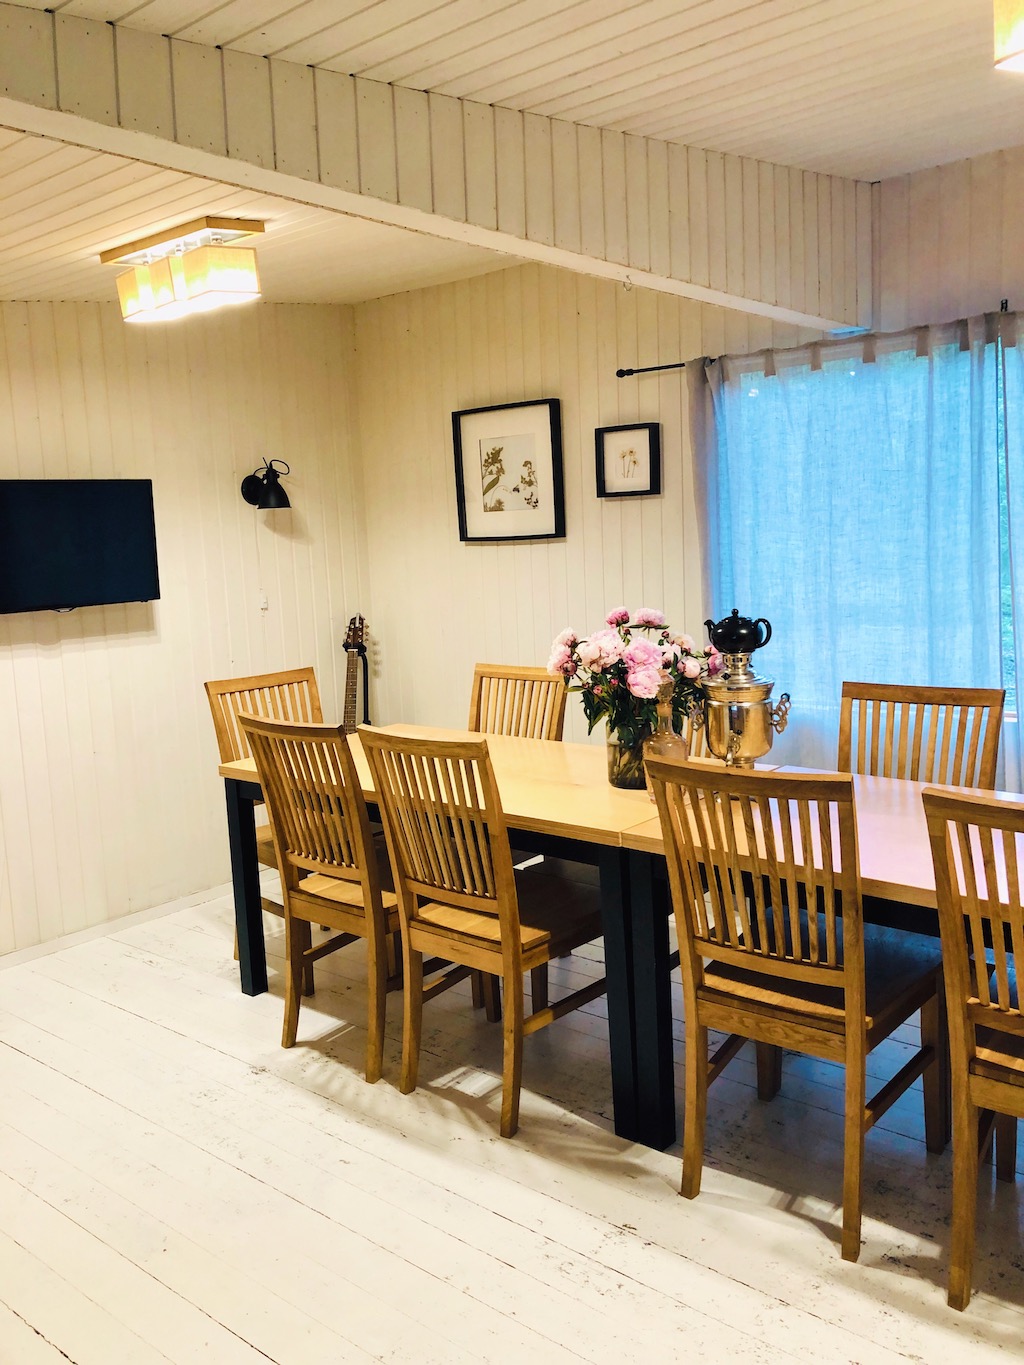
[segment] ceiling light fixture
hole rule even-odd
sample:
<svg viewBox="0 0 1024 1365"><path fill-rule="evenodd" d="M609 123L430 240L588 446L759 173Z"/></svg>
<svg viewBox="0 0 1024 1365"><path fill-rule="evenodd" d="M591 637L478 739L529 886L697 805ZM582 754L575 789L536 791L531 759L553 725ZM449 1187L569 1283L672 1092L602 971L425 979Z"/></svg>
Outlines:
<svg viewBox="0 0 1024 1365"><path fill-rule="evenodd" d="M120 262L131 266L116 279L123 320L137 322L162 321L227 305L252 301L260 297L260 285L254 249L230 245L240 238L265 231L261 221L204 217L100 253L100 263Z"/></svg>
<svg viewBox="0 0 1024 1365"><path fill-rule="evenodd" d="M1024 0L994 0L994 60L997 69L1024 72Z"/></svg>

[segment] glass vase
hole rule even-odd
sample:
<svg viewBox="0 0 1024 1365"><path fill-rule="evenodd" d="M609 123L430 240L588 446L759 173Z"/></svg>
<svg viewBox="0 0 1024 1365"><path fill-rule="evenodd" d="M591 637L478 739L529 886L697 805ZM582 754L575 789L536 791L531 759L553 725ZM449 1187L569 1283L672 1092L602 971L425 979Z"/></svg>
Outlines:
<svg viewBox="0 0 1024 1365"><path fill-rule="evenodd" d="M611 785L619 788L635 790L643 790L645 786L645 775L643 762L645 742L651 735L650 729L642 731L635 744L622 743L615 732L609 730L607 736L608 780Z"/></svg>
<svg viewBox="0 0 1024 1365"><path fill-rule="evenodd" d="M689 757L689 747L687 742L674 727L672 708L672 685L668 684L659 690L657 708L657 725L652 734L645 740L643 748L645 758L658 758L686 761ZM650 799L654 801L654 793L645 769L645 781Z"/></svg>

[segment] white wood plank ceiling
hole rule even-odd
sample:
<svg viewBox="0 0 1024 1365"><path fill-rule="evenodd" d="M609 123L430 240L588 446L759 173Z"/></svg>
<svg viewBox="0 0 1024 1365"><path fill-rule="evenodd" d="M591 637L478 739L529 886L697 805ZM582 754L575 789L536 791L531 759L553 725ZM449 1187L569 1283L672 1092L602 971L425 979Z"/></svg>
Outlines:
<svg viewBox="0 0 1024 1365"><path fill-rule="evenodd" d="M0 128L0 299L111 301L116 298L114 279L123 266L98 264L99 250L207 214L262 219L267 232L256 242L264 297L271 302L350 303L471 276L510 265L514 259L497 253L370 222L115 156Z"/></svg>
<svg viewBox="0 0 1024 1365"><path fill-rule="evenodd" d="M992 0L349 0L225 0L18 0L24 4L341 71L396 84L844 176L874 180L1017 144L1024 128L1024 77L992 70Z"/></svg>

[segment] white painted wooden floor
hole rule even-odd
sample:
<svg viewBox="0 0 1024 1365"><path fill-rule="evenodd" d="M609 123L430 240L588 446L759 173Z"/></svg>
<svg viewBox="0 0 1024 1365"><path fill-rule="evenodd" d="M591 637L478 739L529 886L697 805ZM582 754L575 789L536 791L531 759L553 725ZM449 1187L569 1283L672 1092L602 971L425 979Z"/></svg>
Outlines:
<svg viewBox="0 0 1024 1365"><path fill-rule="evenodd" d="M944 1288L951 1158L925 1154L918 1092L903 1098L868 1137L865 1242L859 1265L840 1261L841 1077L838 1068L787 1055L782 1096L766 1106L755 1098L752 1059L742 1054L712 1090L704 1190L694 1203L678 1198L679 1156L624 1144L612 1135L603 1001L527 1040L521 1132L510 1142L497 1137L501 1037L457 990L428 1005L420 1091L407 1098L397 1092L401 1002L390 999L386 1079L370 1088L362 1079L364 1001L361 946L319 964L317 997L302 1010L298 1047L281 1050L280 923L267 920L272 992L253 1000L238 992L228 896L222 894L0 966L0 1365L146 1365L153 1361L314 1365L367 1360L455 1365L459 1362L785 1362L987 1361L1024 1355L1024 1263L1021 1190L982 1177L977 1292L966 1315L946 1309ZM598 950L557 965L564 982L601 970ZM875 1069L896 1068L906 1041L875 1054Z"/></svg>

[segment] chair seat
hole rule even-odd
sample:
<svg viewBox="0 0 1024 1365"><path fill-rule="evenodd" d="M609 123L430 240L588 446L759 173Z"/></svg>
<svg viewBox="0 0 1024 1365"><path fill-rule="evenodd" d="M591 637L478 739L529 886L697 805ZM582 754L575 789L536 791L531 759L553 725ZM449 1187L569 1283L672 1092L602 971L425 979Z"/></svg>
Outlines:
<svg viewBox="0 0 1024 1365"><path fill-rule="evenodd" d="M298 887L292 894L293 902L301 902L314 907L317 901L324 901L346 908L361 908L363 903L360 883L322 873L315 873L303 877ZM389 922L396 913L397 899L395 895L392 871L384 841L374 839L372 845L377 863L383 908L388 912Z"/></svg>
<svg viewBox="0 0 1024 1365"><path fill-rule="evenodd" d="M575 864L553 867L554 860L545 860L543 864L515 871L524 954L547 947L550 956L557 956L562 947L574 947L601 935L600 894L587 869ZM470 911L436 902L429 902L420 906L415 918L417 922L500 947L500 930L498 916Z"/></svg>
<svg viewBox="0 0 1024 1365"><path fill-rule="evenodd" d="M868 1033L903 1004L910 1013L914 997L931 991L942 964L941 947L938 939L872 925L864 925L866 1024ZM845 1024L841 989L798 981L787 982L778 977L714 962L706 967L701 999L732 1004L738 998L770 1011L787 1010L839 1033ZM824 919L819 915L820 931L824 934ZM840 921L839 952L841 958L842 946Z"/></svg>

